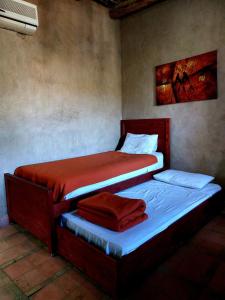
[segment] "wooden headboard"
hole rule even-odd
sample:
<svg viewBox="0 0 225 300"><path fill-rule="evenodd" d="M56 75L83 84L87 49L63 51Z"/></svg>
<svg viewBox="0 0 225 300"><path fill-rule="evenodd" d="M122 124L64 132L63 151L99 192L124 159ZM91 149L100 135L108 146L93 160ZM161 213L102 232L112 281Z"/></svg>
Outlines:
<svg viewBox="0 0 225 300"><path fill-rule="evenodd" d="M164 167L169 168L170 166L170 119L168 118L162 118L158 119L143 119L125 120L121 120L121 136L117 149L121 148L124 142L127 133L142 134L158 134L158 147L157 151L163 153L164 155Z"/></svg>

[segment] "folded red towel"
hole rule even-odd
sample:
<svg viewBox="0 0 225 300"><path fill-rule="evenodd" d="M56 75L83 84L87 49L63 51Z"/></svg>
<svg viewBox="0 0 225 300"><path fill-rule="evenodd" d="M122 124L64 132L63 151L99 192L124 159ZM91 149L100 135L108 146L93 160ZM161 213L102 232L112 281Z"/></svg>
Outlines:
<svg viewBox="0 0 225 300"><path fill-rule="evenodd" d="M124 198L107 192L103 192L92 197L82 200L78 203L78 209L75 213L91 222L116 231L123 231L143 221L149 217L144 213L146 206L145 201L138 199L134 199Z"/></svg>

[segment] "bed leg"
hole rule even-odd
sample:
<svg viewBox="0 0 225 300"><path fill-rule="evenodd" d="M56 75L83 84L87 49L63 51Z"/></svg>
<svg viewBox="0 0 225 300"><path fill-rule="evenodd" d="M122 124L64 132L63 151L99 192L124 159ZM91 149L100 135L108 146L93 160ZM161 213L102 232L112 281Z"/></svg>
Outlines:
<svg viewBox="0 0 225 300"><path fill-rule="evenodd" d="M12 217L8 214L8 218L9 224L15 224L16 223Z"/></svg>
<svg viewBox="0 0 225 300"><path fill-rule="evenodd" d="M56 256L57 243L56 232L56 224L54 224L53 225L51 229L51 234L50 236L47 245L48 243L48 251L51 256L52 257ZM54 223L54 221L52 222Z"/></svg>

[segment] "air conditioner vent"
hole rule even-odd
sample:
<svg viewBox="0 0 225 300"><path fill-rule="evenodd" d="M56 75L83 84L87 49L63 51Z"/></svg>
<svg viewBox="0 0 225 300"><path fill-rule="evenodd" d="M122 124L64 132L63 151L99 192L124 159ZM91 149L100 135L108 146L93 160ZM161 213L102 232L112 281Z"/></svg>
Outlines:
<svg viewBox="0 0 225 300"><path fill-rule="evenodd" d="M0 8L7 11L21 15L22 15L29 18L36 19L36 11L34 7L26 5L17 1L10 0L0 0Z"/></svg>

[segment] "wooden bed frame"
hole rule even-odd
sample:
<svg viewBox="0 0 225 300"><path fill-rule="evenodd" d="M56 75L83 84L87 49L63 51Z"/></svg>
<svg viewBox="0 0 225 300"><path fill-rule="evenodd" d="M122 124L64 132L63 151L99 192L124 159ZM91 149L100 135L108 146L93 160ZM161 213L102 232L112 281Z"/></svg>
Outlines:
<svg viewBox="0 0 225 300"><path fill-rule="evenodd" d="M104 290L111 295L116 297L131 289L142 280L144 276L148 273L169 255L173 253L176 248L202 226L224 206L224 193L221 191L216 194L194 209L163 231L129 254L119 258L108 256L101 250L95 246L87 242L82 238L77 236L66 228L57 227L57 244L58 254L66 258L87 275Z"/></svg>
<svg viewBox="0 0 225 300"><path fill-rule="evenodd" d="M76 204L79 200L102 191L108 191L114 193L151 179L153 174L169 168L170 164L170 119L166 118L160 119L124 120L121 121L121 137L117 149L120 149L124 141L127 132L133 133L158 134L158 151L164 153L164 168L159 170L117 183L88 194L68 200L57 203L53 203L53 198L52 191L47 188L11 174L5 174L5 179L6 193L8 212L10 222L15 222L22 226L47 245L50 253L54 253L56 246L56 221L59 215L76 207Z"/></svg>

